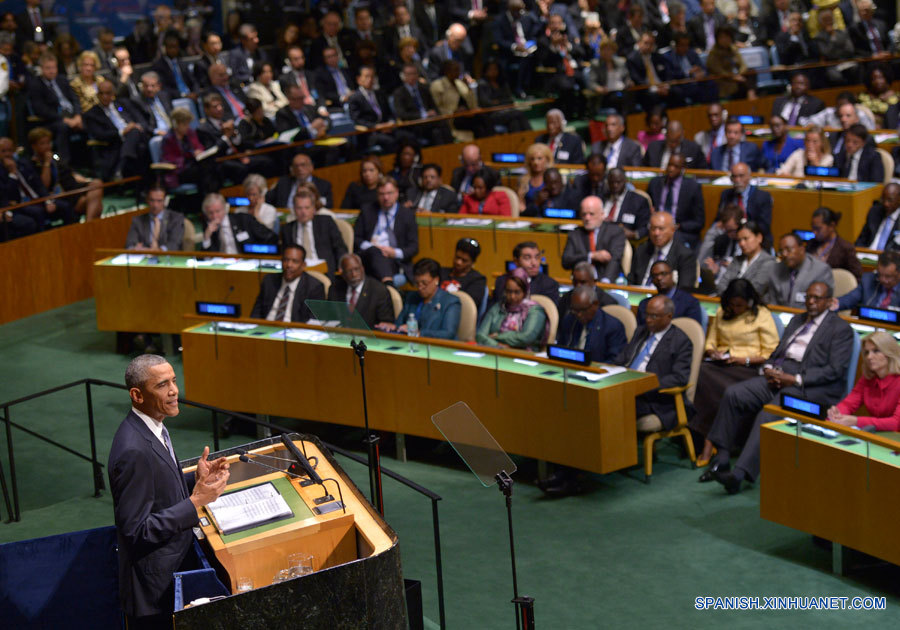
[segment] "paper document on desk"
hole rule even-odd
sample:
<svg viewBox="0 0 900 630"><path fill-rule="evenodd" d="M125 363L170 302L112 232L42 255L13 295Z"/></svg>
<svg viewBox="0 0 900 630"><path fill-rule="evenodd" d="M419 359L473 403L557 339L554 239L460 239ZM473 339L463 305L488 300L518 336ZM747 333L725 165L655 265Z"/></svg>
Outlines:
<svg viewBox="0 0 900 630"><path fill-rule="evenodd" d="M235 258L215 257L204 259L198 259L194 261L194 265L199 267L200 266L229 265L237 263L240 259Z"/></svg>
<svg viewBox="0 0 900 630"><path fill-rule="evenodd" d="M581 376L591 382L595 382L608 377L625 372L627 368L619 366L604 365L603 368L607 372L600 374L578 371L575 375Z"/></svg>
<svg viewBox="0 0 900 630"><path fill-rule="evenodd" d="M521 229L526 228L530 226L530 221L519 220L521 221L506 221L498 223L496 227L499 229Z"/></svg>
<svg viewBox="0 0 900 630"><path fill-rule="evenodd" d="M301 329L283 329L272 334L271 337L280 338L286 337L293 340L318 342L329 338L329 334L325 332L317 330Z"/></svg>
<svg viewBox="0 0 900 630"><path fill-rule="evenodd" d="M627 179L635 179L639 180L644 179L651 179L659 175L659 173L651 171L626 171Z"/></svg>
<svg viewBox="0 0 900 630"><path fill-rule="evenodd" d="M249 271L255 271L258 267L258 261L250 259L245 260L241 260L235 263L228 265L227 268L228 270Z"/></svg>
<svg viewBox="0 0 900 630"><path fill-rule="evenodd" d="M148 256L144 254L121 254L114 257L110 262L110 264L117 265L122 265L137 264L143 261Z"/></svg>
<svg viewBox="0 0 900 630"><path fill-rule="evenodd" d="M218 146L215 145L205 150L196 155L195 160L198 162L206 159L216 154L219 150Z"/></svg>
<svg viewBox="0 0 900 630"><path fill-rule="evenodd" d="M461 218L463 219L447 219L446 224L450 226L487 226L491 224L491 219Z"/></svg>
<svg viewBox="0 0 900 630"><path fill-rule="evenodd" d="M456 351L452 354L458 356L470 358L481 358L485 356L485 353L478 352L462 351Z"/></svg>
<svg viewBox="0 0 900 630"><path fill-rule="evenodd" d="M579 226L579 224L572 223L568 223L566 224L562 224L557 228L561 231L571 231L576 230Z"/></svg>
<svg viewBox="0 0 900 630"><path fill-rule="evenodd" d="M351 220L356 219L358 215L351 213L344 213L334 212L334 218L336 219L347 220Z"/></svg>
<svg viewBox="0 0 900 630"><path fill-rule="evenodd" d="M225 494L215 501L207 505L207 509L224 535L240 531L266 523L292 517L293 512L279 492L272 483L268 482L263 484Z"/></svg>
<svg viewBox="0 0 900 630"><path fill-rule="evenodd" d="M278 141L285 143L290 143L294 138L300 130L299 126L288 131L280 132L278 135Z"/></svg>
<svg viewBox="0 0 900 630"><path fill-rule="evenodd" d="M711 182L712 185L716 185L731 186L733 185L731 180L730 175L725 175L717 178Z"/></svg>
<svg viewBox="0 0 900 630"><path fill-rule="evenodd" d="M255 324L245 324L233 322L225 321L220 321L215 323L219 330L226 330L242 332L254 329L259 326Z"/></svg>
<svg viewBox="0 0 900 630"><path fill-rule="evenodd" d="M892 133L888 134L875 134L875 143L878 144L889 141L894 142L899 138L896 133Z"/></svg>

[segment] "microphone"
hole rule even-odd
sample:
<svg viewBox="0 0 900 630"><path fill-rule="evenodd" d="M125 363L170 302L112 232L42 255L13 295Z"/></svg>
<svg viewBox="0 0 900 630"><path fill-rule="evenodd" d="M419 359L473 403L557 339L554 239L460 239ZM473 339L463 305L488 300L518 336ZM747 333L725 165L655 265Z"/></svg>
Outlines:
<svg viewBox="0 0 900 630"><path fill-rule="evenodd" d="M220 301L225 303L235 289L235 285L230 285L225 297Z"/></svg>
<svg viewBox="0 0 900 630"><path fill-rule="evenodd" d="M268 469L272 471L286 474L296 478L303 478L303 476L292 472L288 470L284 470L256 461L252 459L246 454L239 455L239 460L245 463L249 463Z"/></svg>
<svg viewBox="0 0 900 630"><path fill-rule="evenodd" d="M296 460L277 457L265 454L253 453L252 456L255 457L262 457L266 458L290 463L294 465ZM251 455L249 452L243 449L239 449L237 452L241 455Z"/></svg>
<svg viewBox="0 0 900 630"><path fill-rule="evenodd" d="M284 432L281 436L282 441L287 449L291 454L300 464L306 472L309 478L314 482L320 485L324 485L322 480L310 464L307 458L288 437Z"/></svg>

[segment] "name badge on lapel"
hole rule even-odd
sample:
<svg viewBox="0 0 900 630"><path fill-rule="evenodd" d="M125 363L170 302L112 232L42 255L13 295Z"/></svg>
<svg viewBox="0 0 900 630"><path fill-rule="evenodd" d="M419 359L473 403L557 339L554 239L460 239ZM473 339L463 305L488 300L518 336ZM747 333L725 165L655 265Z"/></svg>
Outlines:
<svg viewBox="0 0 900 630"><path fill-rule="evenodd" d="M249 240L250 236L248 232L246 231L241 231L236 234L235 237L238 242L243 242Z"/></svg>

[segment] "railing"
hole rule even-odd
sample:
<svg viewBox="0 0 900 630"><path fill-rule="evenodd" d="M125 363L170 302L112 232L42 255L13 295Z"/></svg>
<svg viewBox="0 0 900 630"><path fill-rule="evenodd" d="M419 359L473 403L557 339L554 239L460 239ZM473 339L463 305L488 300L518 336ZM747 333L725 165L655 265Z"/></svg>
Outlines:
<svg viewBox="0 0 900 630"><path fill-rule="evenodd" d="M21 521L20 507L12 429L17 429L44 442L91 463L95 497L99 497L105 488L103 476L103 464L98 461L91 386L97 386L128 390L126 385L98 379L86 378L51 388L20 398L0 403L3 414L2 418L5 428L10 474L11 498L4 471L0 465L0 487L9 518L6 523ZM85 387L90 445L90 455L78 451L11 420L10 408L39 398L82 385ZM446 628L438 506L441 496L389 469L381 467L383 474L429 499L432 507L432 513L437 589L440 625L442 629ZM211 425L213 437L214 451L219 451L219 413L246 421L279 433L294 433L292 429L218 407L178 397L179 403L211 412ZM322 443L330 450L363 465L368 465L365 459L341 448L327 443Z"/></svg>

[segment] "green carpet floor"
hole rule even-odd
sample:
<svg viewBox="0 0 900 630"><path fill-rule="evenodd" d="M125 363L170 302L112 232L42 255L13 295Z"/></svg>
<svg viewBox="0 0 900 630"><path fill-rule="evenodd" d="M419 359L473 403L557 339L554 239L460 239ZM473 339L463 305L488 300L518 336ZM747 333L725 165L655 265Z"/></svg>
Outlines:
<svg viewBox="0 0 900 630"><path fill-rule="evenodd" d="M808 535L759 519L757 488L729 498L714 484L697 484L697 475L672 447L662 447L651 486L643 484L638 470L593 477L588 494L560 500L546 500L532 484L536 464L521 459L513 498L520 592L534 597L538 629L701 627L814 627L818 628L881 627L900 622L900 569L858 554L850 554L847 578L831 574L831 553L813 545ZM440 494L441 529L448 628L471 629L513 628L509 554L504 504L497 488L483 488L446 445L410 438L407 464L386 456L384 465ZM7 400L87 376L120 382L128 357L113 354L114 334L96 331L93 301L89 300L0 327L0 399ZM0 543L112 524L112 506L108 491L93 499L90 464L15 430L13 434L23 516L21 523L0 524ZM405 576L423 581L425 613L431 622L438 619L434 572L430 502L386 478L386 518L399 534ZM83 452L90 452L83 389L79 388L12 408L12 419ZM887 610L878 612L846 611L695 611L695 597L706 596L887 596ZM98 450L105 463L112 435L129 407L124 391L100 388L93 390ZM181 457L189 457L211 442L208 414L186 410L168 425ZM326 440L354 448L361 442L362 431L284 420L287 426L319 434ZM343 459L346 469L363 489L367 488L365 467ZM0 438L0 461L8 471L5 438ZM230 437L223 445L241 444L250 438ZM172 363L180 373L182 363L176 357Z"/></svg>

